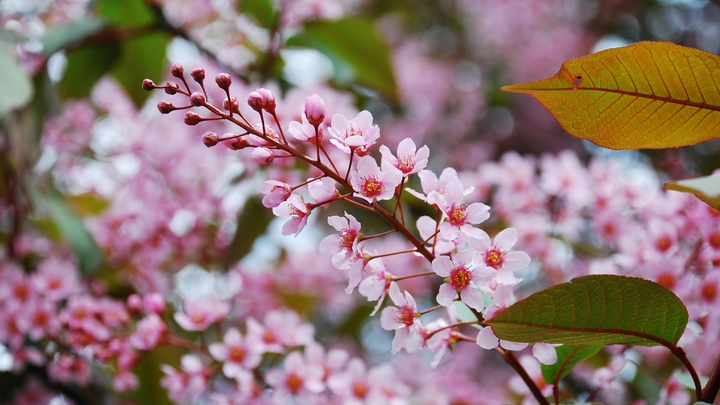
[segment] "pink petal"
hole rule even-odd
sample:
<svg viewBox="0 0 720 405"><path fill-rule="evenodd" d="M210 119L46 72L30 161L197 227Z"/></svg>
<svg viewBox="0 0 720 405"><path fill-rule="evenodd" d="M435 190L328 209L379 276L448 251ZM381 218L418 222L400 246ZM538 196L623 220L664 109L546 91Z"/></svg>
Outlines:
<svg viewBox="0 0 720 405"><path fill-rule="evenodd" d="M535 343L532 348L533 356L537 358L542 364L549 365L555 364L557 361L557 353L554 346L544 343Z"/></svg>
<svg viewBox="0 0 720 405"><path fill-rule="evenodd" d="M433 271L437 274L442 277L449 277L450 273L454 266L452 262L449 257L445 256L439 256L433 260L432 265Z"/></svg>
<svg viewBox="0 0 720 405"><path fill-rule="evenodd" d="M439 292L436 298L437 302L441 305L446 307L450 307L457 296L457 292L448 283L444 283L439 287Z"/></svg>
<svg viewBox="0 0 720 405"><path fill-rule="evenodd" d="M467 287L461 291L460 295L461 299L464 303L470 307L475 309L478 311L482 311L484 308L484 302L482 293L478 290L471 287Z"/></svg>
<svg viewBox="0 0 720 405"><path fill-rule="evenodd" d="M512 228L506 228L496 235L494 241L494 245L502 251L505 252L509 251L516 243L518 238L518 234L516 229Z"/></svg>
<svg viewBox="0 0 720 405"><path fill-rule="evenodd" d="M494 334L491 327L484 327L478 334L476 339L476 343L482 348L488 350L493 349L499 345L499 340Z"/></svg>

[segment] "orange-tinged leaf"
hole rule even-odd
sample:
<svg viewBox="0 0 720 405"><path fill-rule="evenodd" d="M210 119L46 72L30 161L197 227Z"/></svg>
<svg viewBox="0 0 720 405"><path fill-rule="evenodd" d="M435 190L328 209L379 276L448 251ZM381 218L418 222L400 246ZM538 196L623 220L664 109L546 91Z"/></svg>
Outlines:
<svg viewBox="0 0 720 405"><path fill-rule="evenodd" d="M720 136L720 57L703 51L666 42L640 42L629 46L611 49L584 57L566 61L556 75L538 81L501 87L506 91L530 94L548 109L563 127L572 135L611 149L655 149L691 145Z"/></svg>

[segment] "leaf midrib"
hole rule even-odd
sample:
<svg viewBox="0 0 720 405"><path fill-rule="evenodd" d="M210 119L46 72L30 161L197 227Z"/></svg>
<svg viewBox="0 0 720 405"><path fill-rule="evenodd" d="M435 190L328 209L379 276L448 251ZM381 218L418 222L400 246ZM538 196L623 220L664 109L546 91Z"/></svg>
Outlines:
<svg viewBox="0 0 720 405"><path fill-rule="evenodd" d="M517 327L531 327L545 330L560 331L591 334L592 333L600 333L620 335L626 335L646 339L667 347L669 345L674 346L674 343L645 333L625 330L600 329L596 328L591 329L587 328L564 327L539 325L517 322L499 321L497 322L491 322L491 326L510 325Z"/></svg>

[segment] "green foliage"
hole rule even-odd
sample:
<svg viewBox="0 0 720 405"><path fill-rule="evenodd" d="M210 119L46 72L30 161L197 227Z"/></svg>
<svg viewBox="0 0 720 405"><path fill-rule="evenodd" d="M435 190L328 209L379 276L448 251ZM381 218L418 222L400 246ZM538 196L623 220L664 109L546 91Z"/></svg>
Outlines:
<svg viewBox="0 0 720 405"><path fill-rule="evenodd" d="M238 11L254 18L260 26L270 29L273 29L278 24L278 15L277 11L270 0L240 0L238 3Z"/></svg>
<svg viewBox="0 0 720 405"><path fill-rule="evenodd" d="M111 25L115 27L121 28L140 27L148 25L154 22L155 16L147 1L141 0L102 0L98 2L97 7L101 17Z"/></svg>
<svg viewBox="0 0 720 405"><path fill-rule="evenodd" d="M560 284L536 293L502 311L487 322L499 338L510 341L532 343L543 342L550 343L599 345L618 344L627 344L647 346L662 345L673 348L681 336L688 322L688 311L682 302L675 294L656 283L639 278L609 275L592 275L574 279L567 283Z"/></svg>
<svg viewBox="0 0 720 405"><path fill-rule="evenodd" d="M397 101L397 90L390 59L389 47L375 27L372 21L360 18L347 18L342 20L332 21L312 22L305 25L304 31L288 40L288 46L297 46L317 49L322 52L332 60L340 84L346 86L353 82L370 88L377 91L391 101Z"/></svg>
<svg viewBox="0 0 720 405"><path fill-rule="evenodd" d="M569 374L578 363L595 355L605 346L601 345L564 345L556 348L558 358L556 363L551 365L541 365L542 375L547 383L553 384Z"/></svg>
<svg viewBox="0 0 720 405"><path fill-rule="evenodd" d="M96 81L109 71L120 56L120 44L114 41L108 43L96 45L88 45L71 51L67 53L67 67L64 75L60 83L60 91L63 96L67 98L82 98L88 96Z"/></svg>
<svg viewBox="0 0 720 405"><path fill-rule="evenodd" d="M706 176L692 179L669 182L664 184L665 189L691 193L693 194L706 203L716 209L720 210L720 176Z"/></svg>
<svg viewBox="0 0 720 405"><path fill-rule="evenodd" d="M165 53L167 45L171 38L168 34L157 31L138 37L133 37L123 40L121 44L121 54L112 69L112 74L120 83L138 108L146 100L150 93L142 89L138 84L146 78L158 81L162 78L165 65Z"/></svg>
<svg viewBox="0 0 720 405"><path fill-rule="evenodd" d="M43 55L49 56L62 49L74 43L81 41L89 36L98 32L105 27L105 23L99 19L80 19L73 22L66 26L58 27L54 27L48 30L41 38L43 45Z"/></svg>
<svg viewBox="0 0 720 405"><path fill-rule="evenodd" d="M0 81L0 117L4 116L8 111L25 106L31 99L33 92L33 85L30 79L18 64L12 55L0 47L0 77L3 77Z"/></svg>
<svg viewBox="0 0 720 405"><path fill-rule="evenodd" d="M166 390L160 387L160 381L165 374L164 374L158 365L165 364L177 368L182 354L181 350L176 347L166 345L162 345L149 352L144 353L140 361L133 371L137 376L140 383L139 388L135 391L129 394L133 403L140 405L175 405L169 398Z"/></svg>

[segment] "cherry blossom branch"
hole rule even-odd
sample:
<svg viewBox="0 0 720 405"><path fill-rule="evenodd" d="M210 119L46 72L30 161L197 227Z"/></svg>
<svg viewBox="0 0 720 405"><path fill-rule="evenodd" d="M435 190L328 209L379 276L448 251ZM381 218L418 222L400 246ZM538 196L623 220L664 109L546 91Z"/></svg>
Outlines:
<svg viewBox="0 0 720 405"><path fill-rule="evenodd" d="M408 279L413 278L425 276L435 275L436 273L432 271L428 271L428 272L419 273L410 275L400 276L393 276L393 281L399 281Z"/></svg>
<svg viewBox="0 0 720 405"><path fill-rule="evenodd" d="M550 405L549 401L544 396L537 385L517 359L512 351L507 350L500 347L494 348L503 356L503 358L520 376L526 384L535 398L537 399L540 405Z"/></svg>
<svg viewBox="0 0 720 405"><path fill-rule="evenodd" d="M710 377L702 391L702 395L700 397L701 401L709 403L713 403L717 395L720 390L720 357L718 357L711 373Z"/></svg>

